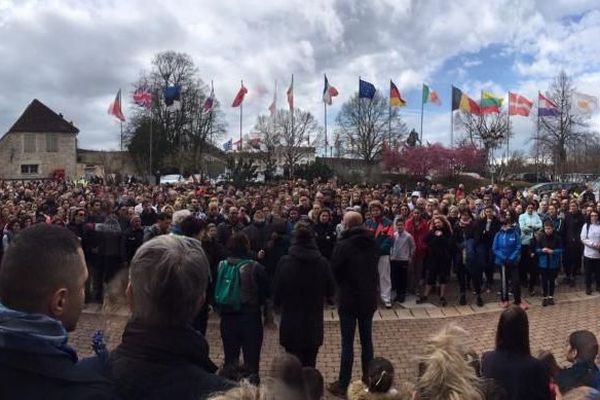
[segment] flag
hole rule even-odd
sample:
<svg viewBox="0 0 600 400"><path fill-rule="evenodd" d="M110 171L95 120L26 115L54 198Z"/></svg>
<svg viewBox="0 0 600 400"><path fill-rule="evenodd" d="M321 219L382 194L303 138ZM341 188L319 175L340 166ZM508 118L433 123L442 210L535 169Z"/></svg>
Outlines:
<svg viewBox="0 0 600 400"><path fill-rule="evenodd" d="M139 106L149 109L152 103L152 95L150 90L147 85L141 86L134 92L133 97L134 102Z"/></svg>
<svg viewBox="0 0 600 400"><path fill-rule="evenodd" d="M239 140L238 140L234 142L233 141L233 146L237 147L238 151L241 151L241 144L242 142L240 138Z"/></svg>
<svg viewBox="0 0 600 400"><path fill-rule="evenodd" d="M359 78L359 98L364 98L373 99L373 98L375 94L376 90L375 86L371 83L363 80Z"/></svg>
<svg viewBox="0 0 600 400"><path fill-rule="evenodd" d="M211 112L214 108L215 103L215 99L214 88L211 81L211 90L210 94L206 99L203 106L203 111L206 112Z"/></svg>
<svg viewBox="0 0 600 400"><path fill-rule="evenodd" d="M407 102L401 96L400 92L391 79L390 82L390 106L393 107L401 107L406 106Z"/></svg>
<svg viewBox="0 0 600 400"><path fill-rule="evenodd" d="M121 90L119 89L116 96L114 101L110 103L108 110L108 114L110 114L116 117L117 118L121 121L125 121L125 117L123 113L122 114L121 103Z"/></svg>
<svg viewBox="0 0 600 400"><path fill-rule="evenodd" d="M292 77L291 83L287 91L287 99L290 111L292 111L294 108L294 98L293 89L294 83L293 74Z"/></svg>
<svg viewBox="0 0 600 400"><path fill-rule="evenodd" d="M466 95L459 89L453 86L452 87L452 111L460 109L462 111L477 115L481 115L481 110L479 104L475 101Z"/></svg>
<svg viewBox="0 0 600 400"><path fill-rule="evenodd" d="M424 104L428 102L429 102L433 103L437 105L441 105L441 101L436 91L430 89L428 85L424 84L423 83L423 87L422 102Z"/></svg>
<svg viewBox="0 0 600 400"><path fill-rule="evenodd" d="M538 101L538 116L542 117L553 116L557 116L561 113L558 107L554 102L543 95L539 92Z"/></svg>
<svg viewBox="0 0 600 400"><path fill-rule="evenodd" d="M332 98L338 95L338 93L337 89L329 84L328 79L325 74L324 76L324 81L323 98L323 102L329 105L333 104L332 103Z"/></svg>
<svg viewBox="0 0 600 400"><path fill-rule="evenodd" d="M276 113L277 109L277 81L275 81L275 87L273 96L273 100L270 106L269 105L269 110L271 114L271 117L274 117Z"/></svg>
<svg viewBox="0 0 600 400"><path fill-rule="evenodd" d="M519 95L515 93L509 93L509 115L518 115L528 117L531 109L533 105L533 102L523 96Z"/></svg>
<svg viewBox="0 0 600 400"><path fill-rule="evenodd" d="M165 104L168 110L177 110L181 109L181 86L177 85L172 86L168 86L163 89L164 99Z"/></svg>
<svg viewBox="0 0 600 400"><path fill-rule="evenodd" d="M499 113L503 102L503 98L486 91L483 91L481 97L480 106L481 110L481 114L495 113Z"/></svg>
<svg viewBox="0 0 600 400"><path fill-rule="evenodd" d="M598 111L598 97L593 96L584 94L583 93L573 92L571 100L571 111L575 114L590 116L594 113Z"/></svg>
<svg viewBox="0 0 600 400"><path fill-rule="evenodd" d="M242 82L241 87L241 88L240 88L232 104L232 107L239 107L242 103L246 94L248 93L248 91Z"/></svg>
<svg viewBox="0 0 600 400"><path fill-rule="evenodd" d="M224 151L231 151L232 149L232 139L230 139L224 143L223 146Z"/></svg>

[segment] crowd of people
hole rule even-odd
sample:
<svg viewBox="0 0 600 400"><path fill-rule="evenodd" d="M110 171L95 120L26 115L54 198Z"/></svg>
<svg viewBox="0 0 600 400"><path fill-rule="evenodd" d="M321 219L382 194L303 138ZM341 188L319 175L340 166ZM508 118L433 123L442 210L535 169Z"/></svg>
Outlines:
<svg viewBox="0 0 600 400"><path fill-rule="evenodd" d="M60 181L0 183L0 223L3 227L0 279L0 368L4 398L93 398L269 398L321 399L324 385L315 364L323 338L323 310L327 303L337 306L341 338L339 378L326 386L331 394L352 399L377 398L377 393L415 399L551 399L584 386L589 394L600 388L595 358L599 347L592 332L575 332L569 339L571 368L561 370L547 353L541 360L530 356L526 301L521 296L522 285L532 297L539 290L545 307L555 305L554 292L559 271L564 272L563 283L575 286L583 263L584 287L588 294L600 289L600 225L594 196L590 189L581 193L557 192L540 196L494 185L466 192L463 184L454 189L420 182L409 190L398 185L352 186L296 180L269 186L236 187L193 184L152 186L143 184L101 185ZM372 318L378 306L401 307L413 293L421 304L438 292L441 307L448 305L447 287L454 272L459 286L458 304L467 304L467 293L473 290L476 306L484 306L482 294L499 292L504 312L499 321L495 350L480 357L465 348L465 332L452 325L428 341L414 388L396 382L392 363L373 354ZM97 357L80 361L67 343L67 332L74 329L84 302L105 302L107 289L120 276L129 277L125 296L133 314L116 349L109 352L100 344L96 345ZM261 378L260 363L264 327L275 327L274 313L280 314L278 338L287 355L277 362L276 377ZM218 312L225 364L219 368L210 359L205 335L210 312ZM351 383L356 326L361 342L362 380ZM27 382L25 386L6 383Z"/></svg>

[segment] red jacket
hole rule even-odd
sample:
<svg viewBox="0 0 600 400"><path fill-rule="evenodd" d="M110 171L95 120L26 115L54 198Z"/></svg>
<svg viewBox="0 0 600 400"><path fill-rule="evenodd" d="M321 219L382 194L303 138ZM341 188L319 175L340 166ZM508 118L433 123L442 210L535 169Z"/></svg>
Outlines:
<svg viewBox="0 0 600 400"><path fill-rule="evenodd" d="M417 225L412 217L406 221L405 230L413 236L416 246L415 256L419 258L424 257L427 251L427 245L425 239L429 231L429 222L422 217Z"/></svg>

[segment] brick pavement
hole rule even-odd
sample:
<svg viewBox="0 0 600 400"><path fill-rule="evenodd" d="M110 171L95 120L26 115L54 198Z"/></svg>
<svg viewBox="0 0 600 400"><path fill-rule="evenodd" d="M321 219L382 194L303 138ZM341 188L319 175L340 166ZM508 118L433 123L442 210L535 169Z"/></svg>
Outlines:
<svg viewBox="0 0 600 400"><path fill-rule="evenodd" d="M426 337L447 323L452 322L459 324L470 332L469 345L479 353L493 348L496 325L500 311L491 309L476 314L471 307L462 308L456 307L457 317L432 318L427 312L425 318L389 319L381 317L374 322L373 334L375 354L389 358L396 367L399 380L414 380L417 372L414 357L418 355ZM541 349L548 349L554 352L559 363L565 363L564 355L567 335L572 331L578 329L588 329L600 336L600 296L586 297L574 292L557 296L558 304L552 307L533 306L528 312L530 323L532 352L536 355ZM119 341L121 332L126 320L124 316L112 315L107 318L98 313L88 311L83 314L77 330L71 335L71 342L77 349L81 356L89 356L91 352L89 348L90 338L96 329L108 326L109 348L114 347ZM335 380L339 369L340 346L339 325L335 320L325 321L325 339L318 358L318 367L324 375L327 382ZM262 374L268 374L271 361L275 355L282 351L278 344L277 331L265 331L261 365ZM218 329L218 321L214 318L210 320L207 338L211 348L211 356L218 365L222 361L223 355ZM357 337L355 345L354 377L360 377L360 351ZM390 313L386 310L382 310L385 315ZM459 315L461 310L467 315Z"/></svg>

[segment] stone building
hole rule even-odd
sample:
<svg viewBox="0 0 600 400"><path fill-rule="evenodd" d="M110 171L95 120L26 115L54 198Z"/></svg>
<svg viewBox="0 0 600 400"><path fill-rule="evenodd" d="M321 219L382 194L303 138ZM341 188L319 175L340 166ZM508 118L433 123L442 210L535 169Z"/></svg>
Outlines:
<svg viewBox="0 0 600 400"><path fill-rule="evenodd" d="M77 171L77 135L79 131L72 123L64 119L62 114L57 114L35 98L27 107L23 113L8 131L0 140L0 179L36 179L49 178L55 176L64 176L68 178L75 178Z"/></svg>

